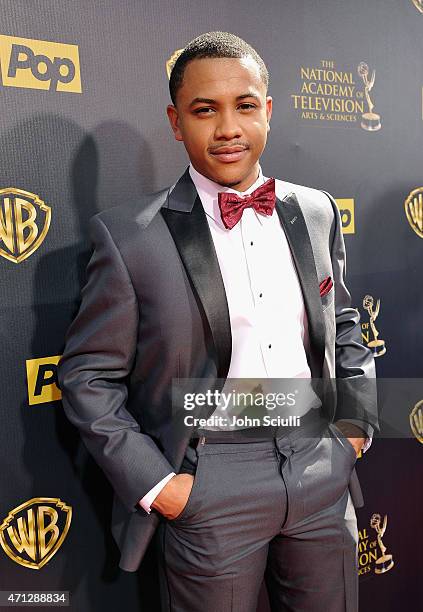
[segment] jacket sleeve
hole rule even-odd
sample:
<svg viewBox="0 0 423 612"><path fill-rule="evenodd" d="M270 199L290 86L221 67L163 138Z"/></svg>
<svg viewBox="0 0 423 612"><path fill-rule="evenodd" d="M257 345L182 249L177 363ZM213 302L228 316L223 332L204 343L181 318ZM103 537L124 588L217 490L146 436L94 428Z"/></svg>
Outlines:
<svg viewBox="0 0 423 612"><path fill-rule="evenodd" d="M336 338L335 343L335 359L337 406L334 420L354 420L357 425L360 420L362 429L371 435L372 429L367 426L372 426L375 430L380 431L378 419L376 377L374 358L370 349L363 345L360 322L360 315L357 309L351 306L351 296L346 286L346 254L344 241L341 228L341 219L339 210L333 197L325 191L331 203L334 213L334 228L331 249L332 266L334 275Z"/></svg>
<svg viewBox="0 0 423 612"><path fill-rule="evenodd" d="M126 382L134 361L138 337L139 305L127 270L120 253L103 221L97 215L90 219L90 235L95 248L87 268L87 281L82 291L82 299L79 311L67 332L65 348L58 367L58 379L62 394L63 407L67 417L77 428L86 447L106 475L115 491L129 511L134 512L140 508L138 501L154 486L174 469L151 437L142 433L138 423L126 408L128 393Z"/></svg>

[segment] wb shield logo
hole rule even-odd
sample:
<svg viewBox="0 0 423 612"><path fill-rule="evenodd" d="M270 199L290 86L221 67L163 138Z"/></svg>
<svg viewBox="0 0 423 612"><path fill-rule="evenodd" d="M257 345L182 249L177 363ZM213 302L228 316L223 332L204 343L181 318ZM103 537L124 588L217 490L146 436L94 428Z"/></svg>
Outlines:
<svg viewBox="0 0 423 612"><path fill-rule="evenodd" d="M20 263L34 253L42 243L50 227L51 215L51 208L44 203L37 195L19 189L9 188L0 190L0 255L5 258L15 263Z"/></svg>
<svg viewBox="0 0 423 612"><path fill-rule="evenodd" d="M420 400L414 407L409 417L411 429L417 440L423 444L423 400Z"/></svg>
<svg viewBox="0 0 423 612"><path fill-rule="evenodd" d="M419 187L410 193L405 201L405 210L407 218L411 227L420 238L423 238L423 187Z"/></svg>
<svg viewBox="0 0 423 612"><path fill-rule="evenodd" d="M11 511L0 526L0 543L3 549L10 559L23 566L33 569L40 569L46 565L61 546L69 530L72 516L72 508L57 498L40 497L31 499Z"/></svg>

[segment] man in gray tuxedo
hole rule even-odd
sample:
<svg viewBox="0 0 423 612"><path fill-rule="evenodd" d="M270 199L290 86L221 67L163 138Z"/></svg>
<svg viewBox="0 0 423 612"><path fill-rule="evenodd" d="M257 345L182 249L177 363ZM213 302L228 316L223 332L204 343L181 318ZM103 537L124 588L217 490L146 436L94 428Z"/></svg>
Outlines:
<svg viewBox="0 0 423 612"><path fill-rule="evenodd" d="M184 143L191 166L171 188L95 215L89 222L94 249L88 268L80 309L68 332L58 374L65 412L114 488L112 531L121 552L120 568L136 572L154 533L159 552L162 606L167 612L255 612L261 583L265 579L272 611L356 612L358 600L356 508L364 504L354 465L359 452L367 450L378 421L372 384L375 375L373 354L362 344L359 317L345 284L345 251L337 203L326 192L265 177L258 162L266 144L272 110L266 65L253 48L231 33L213 32L195 38L181 53L171 72L168 117L176 139ZM266 435L264 427L221 430L208 422L200 431L177 418L179 405L174 392L184 395L189 380L215 392L229 387L229 380L297 380L308 385L310 401L301 411L301 427L283 426ZM210 417L217 408L216 404L190 414ZM323 391L319 382L329 383L330 392Z"/></svg>

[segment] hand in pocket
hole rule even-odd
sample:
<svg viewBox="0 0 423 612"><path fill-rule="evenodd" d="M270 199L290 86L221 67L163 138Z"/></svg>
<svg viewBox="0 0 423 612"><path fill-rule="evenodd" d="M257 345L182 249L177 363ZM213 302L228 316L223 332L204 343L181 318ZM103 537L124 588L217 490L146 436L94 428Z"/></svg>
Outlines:
<svg viewBox="0 0 423 612"><path fill-rule="evenodd" d="M178 517L182 513L186 506L194 483L194 475L183 473L174 476L169 480L152 503L152 507L156 509L164 516L168 519L172 520Z"/></svg>

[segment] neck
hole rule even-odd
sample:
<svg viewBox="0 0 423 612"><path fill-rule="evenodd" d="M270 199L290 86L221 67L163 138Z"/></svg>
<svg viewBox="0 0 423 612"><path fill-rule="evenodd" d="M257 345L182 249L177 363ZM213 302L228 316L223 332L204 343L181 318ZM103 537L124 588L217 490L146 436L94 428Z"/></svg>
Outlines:
<svg viewBox="0 0 423 612"><path fill-rule="evenodd" d="M252 169L247 177L235 181L225 182L219 181L214 178L202 173L194 167L195 166L191 163L192 168L202 177L212 182L217 189L222 188L229 188L241 193L246 191L256 182L260 175L260 167L258 161Z"/></svg>
<svg viewBox="0 0 423 612"><path fill-rule="evenodd" d="M230 188L235 190L241 193L246 191L257 181L259 174L259 168L257 163L254 168L248 176L240 181L228 183L221 183L222 186Z"/></svg>

